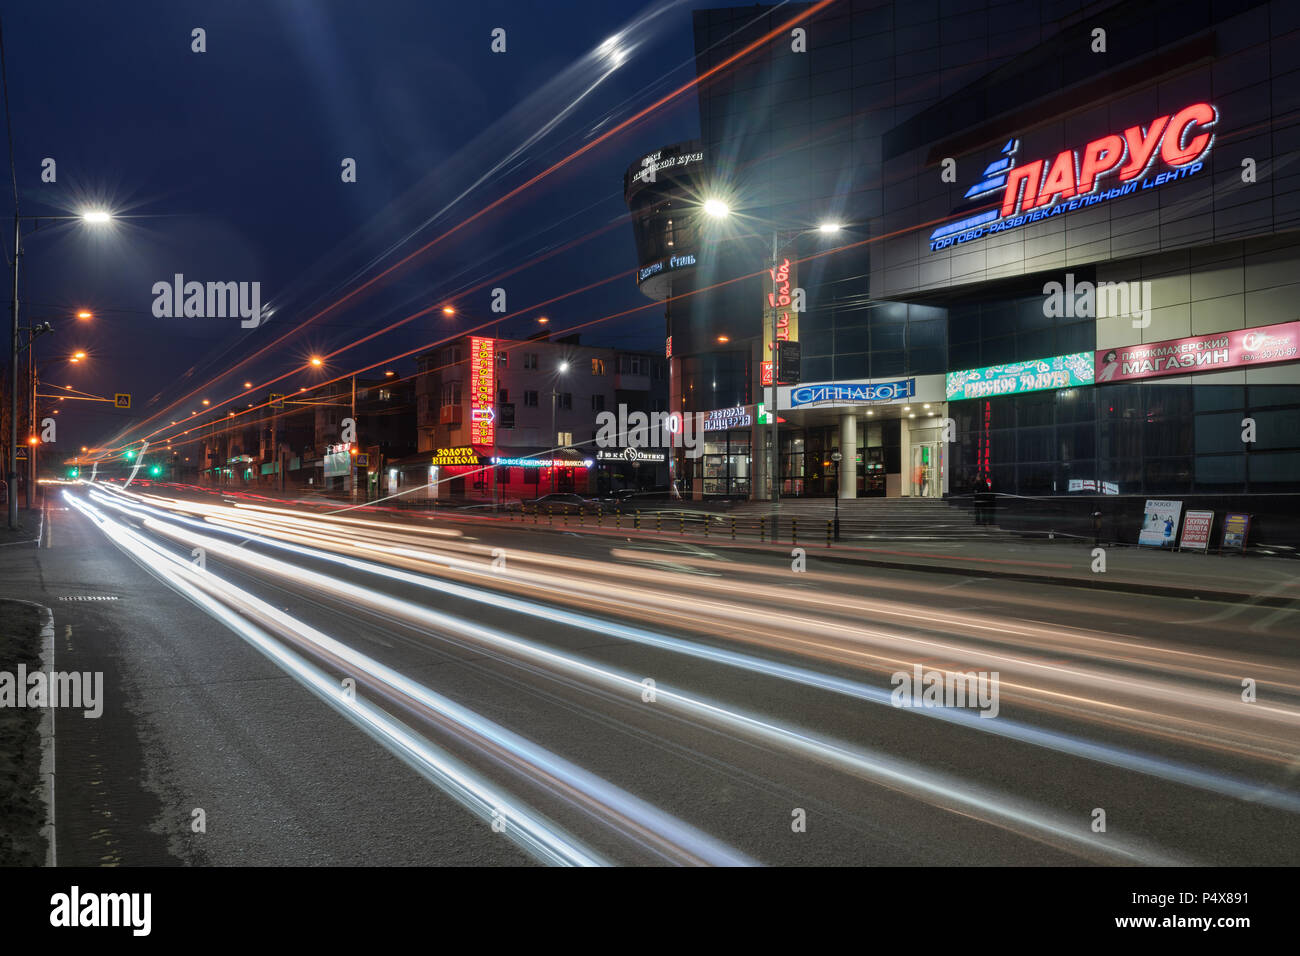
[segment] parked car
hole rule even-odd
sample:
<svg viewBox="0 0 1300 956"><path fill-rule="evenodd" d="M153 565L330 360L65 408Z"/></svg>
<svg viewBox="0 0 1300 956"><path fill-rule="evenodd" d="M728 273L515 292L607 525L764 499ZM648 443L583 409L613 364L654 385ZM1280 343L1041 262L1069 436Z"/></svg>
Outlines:
<svg viewBox="0 0 1300 956"><path fill-rule="evenodd" d="M537 508L544 510L550 508L556 513L576 512L578 509L595 507L598 503L594 499L589 499L575 493L552 493L532 499L525 499L521 504L530 510Z"/></svg>

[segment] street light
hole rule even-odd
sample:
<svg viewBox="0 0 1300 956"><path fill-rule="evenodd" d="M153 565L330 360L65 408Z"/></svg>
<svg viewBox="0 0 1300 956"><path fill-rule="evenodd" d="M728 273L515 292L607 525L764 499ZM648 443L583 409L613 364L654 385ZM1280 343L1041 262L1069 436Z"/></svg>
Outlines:
<svg viewBox="0 0 1300 956"><path fill-rule="evenodd" d="M765 344L770 341L774 353L767 357L772 370L770 392L766 394L766 407L769 417L767 427L772 428L770 447L768 454L768 479L771 484L771 501L779 508L780 488L779 461L779 409L778 404L779 390L776 373L776 308L770 310L773 325L768 329L766 316L770 311L765 309L763 340ZM838 233L842 227L838 221L828 220L821 223L814 229L786 231L784 237L786 246L796 243L800 236L814 232L826 235ZM728 203L716 198L709 198L702 205L703 212L714 219L726 219L730 214ZM780 264L779 260L783 235L781 230L774 228L772 234L771 274L775 276Z"/></svg>
<svg viewBox="0 0 1300 956"><path fill-rule="evenodd" d="M111 215L104 211L87 211L78 216L23 216L19 214L16 204L13 231L13 255L11 269L12 289L11 300L10 377L10 432L8 441L6 478L8 483L8 525L11 530L18 530L17 497L16 493L18 437L17 427L18 407L18 381L20 346L19 327L19 262L22 254L21 243L21 224L24 220L35 221L42 219L59 220L80 219L89 224L104 224L111 221Z"/></svg>
<svg viewBox="0 0 1300 956"><path fill-rule="evenodd" d="M553 382L552 393L552 420L551 437L556 443L556 451L559 445L556 421L556 409L558 397L558 390L559 376L566 374L569 369L569 363L563 359L557 367L557 376ZM550 467L551 475L551 492L555 493L555 476L556 468L555 463L556 457L554 449L551 453L552 463Z"/></svg>

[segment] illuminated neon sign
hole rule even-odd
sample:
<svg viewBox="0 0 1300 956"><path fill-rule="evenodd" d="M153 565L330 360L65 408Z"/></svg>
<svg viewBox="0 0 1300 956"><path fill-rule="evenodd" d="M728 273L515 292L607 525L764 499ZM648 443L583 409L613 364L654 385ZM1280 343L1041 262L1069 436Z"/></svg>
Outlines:
<svg viewBox="0 0 1300 956"><path fill-rule="evenodd" d="M880 402L885 403L904 400L915 396L916 378L880 383L829 383L799 386L790 391L790 404L792 408L823 403L859 404Z"/></svg>
<svg viewBox="0 0 1300 956"><path fill-rule="evenodd" d="M590 459L579 460L571 459L542 459L511 457L494 457L491 462L495 465L509 467L538 468L591 468L594 464L594 460Z"/></svg>
<svg viewBox="0 0 1300 956"><path fill-rule="evenodd" d="M481 464L481 459L471 446L460 446L459 447L441 448L436 449L431 461L431 466L477 466Z"/></svg>
<svg viewBox="0 0 1300 956"><path fill-rule="evenodd" d="M637 281L638 285L653 276L664 272L677 270L683 268L696 266L697 262L696 254L692 252L666 257L655 261L638 269L637 274Z"/></svg>
<svg viewBox="0 0 1300 956"><path fill-rule="evenodd" d="M1002 157L987 166L980 181L966 192L964 199L976 200L1002 192L1001 205L940 226L930 236L930 250L935 251L1109 200L1191 176L1201 170L1212 147L1219 116L1215 106L1200 101L1173 114L1156 117L1146 128L1139 125L1091 141L1081 150L1062 150L1049 162L1043 158L1017 167L1015 158L1021 144L1014 138L1002 148ZM1159 159L1168 169L1151 177ZM1103 188L1111 177L1114 185Z"/></svg>
<svg viewBox="0 0 1300 956"><path fill-rule="evenodd" d="M495 443L495 404L496 394L495 371L496 367L495 340L491 338L470 337L471 379L470 383L471 403L471 414L470 431L472 445L491 449Z"/></svg>
<svg viewBox="0 0 1300 956"><path fill-rule="evenodd" d="M1094 362L1092 353L1075 353L1047 358L946 373L946 398L951 401L1013 394L1050 389L1061 389L1094 384Z"/></svg>

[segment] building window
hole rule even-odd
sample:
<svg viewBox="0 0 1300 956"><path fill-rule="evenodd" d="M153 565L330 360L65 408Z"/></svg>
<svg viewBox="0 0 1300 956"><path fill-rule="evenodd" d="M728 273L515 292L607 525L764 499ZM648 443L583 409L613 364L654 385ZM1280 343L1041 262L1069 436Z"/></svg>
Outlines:
<svg viewBox="0 0 1300 956"><path fill-rule="evenodd" d="M497 352L497 363L499 367L504 369L509 367L508 355L507 351L502 350Z"/></svg>
<svg viewBox="0 0 1300 956"><path fill-rule="evenodd" d="M536 370L539 366L537 353L523 353L523 368L525 369Z"/></svg>
<svg viewBox="0 0 1300 956"><path fill-rule="evenodd" d="M504 388L499 388L497 398L498 404L504 405L509 403L508 393L508 389Z"/></svg>
<svg viewBox="0 0 1300 956"><path fill-rule="evenodd" d="M458 405L461 403L461 383L447 383L442 386L441 395L441 406Z"/></svg>
<svg viewBox="0 0 1300 956"><path fill-rule="evenodd" d="M602 394L594 394L591 398L592 411L604 411L605 405L605 396Z"/></svg>
<svg viewBox="0 0 1300 956"><path fill-rule="evenodd" d="M525 407L538 407L538 392L535 390L526 390L524 393L524 403Z"/></svg>
<svg viewBox="0 0 1300 956"><path fill-rule="evenodd" d="M557 435L557 447L568 447L573 445L573 437L571 432L559 432Z"/></svg>
<svg viewBox="0 0 1300 956"><path fill-rule="evenodd" d="M599 358L591 358L591 374L595 376L602 376L606 374L604 359Z"/></svg>
<svg viewBox="0 0 1300 956"><path fill-rule="evenodd" d="M456 345L444 349L441 354L441 363L444 367L456 365L461 361L461 351L460 346Z"/></svg>
<svg viewBox="0 0 1300 956"><path fill-rule="evenodd" d="M558 396L558 408L562 410L572 410L572 393L560 393Z"/></svg>
<svg viewBox="0 0 1300 956"><path fill-rule="evenodd" d="M621 374L638 375L648 375L650 371L650 362L647 356L623 355L619 357L619 370Z"/></svg>

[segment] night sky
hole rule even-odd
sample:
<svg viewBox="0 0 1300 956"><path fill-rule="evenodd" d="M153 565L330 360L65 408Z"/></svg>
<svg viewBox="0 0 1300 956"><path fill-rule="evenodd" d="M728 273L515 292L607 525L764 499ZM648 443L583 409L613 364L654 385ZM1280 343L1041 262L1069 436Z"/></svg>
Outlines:
<svg viewBox="0 0 1300 956"><path fill-rule="evenodd" d="M622 171L644 152L698 135L698 111L693 90L489 212L236 373L232 368L305 319L693 76L692 4L677 2L648 7L597 0L553 4L396 2L85 3L48 0L3 11L21 213L28 216L104 208L127 218L98 231L79 223L46 223L23 241L22 322L50 319L58 332L38 342L41 362L84 347L92 356L88 366L52 365L44 378L97 394L134 393L132 413L93 403L62 403L59 450L106 443L132 422L161 411L167 421L235 394L241 381L262 382L416 311L454 298L463 314L453 323L436 311L330 362L333 375L347 372L470 326L469 316L489 317L489 287L503 285L516 320L500 329L506 335L537 330L536 315L547 314L553 333L622 309L646 305L630 275L636 258L622 197ZM153 285L178 273L197 281L258 281L275 315L258 329L241 330L237 319L153 317ZM590 344L656 349L662 344L662 310L650 307L631 317L582 329ZM498 282L495 276L583 236L588 240ZM541 309L527 306L618 274L627 276ZM324 377L303 372L275 387L283 392ZM506 54L489 50L494 27L506 28ZM43 158L57 161L57 183L41 183ZM205 28L207 53L191 52L193 27ZM345 156L357 161L357 183L340 181ZM70 318L78 307L96 312L89 325Z"/></svg>

